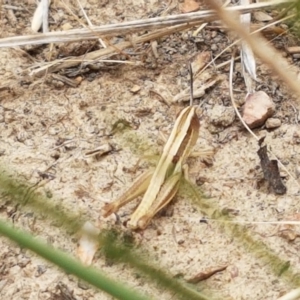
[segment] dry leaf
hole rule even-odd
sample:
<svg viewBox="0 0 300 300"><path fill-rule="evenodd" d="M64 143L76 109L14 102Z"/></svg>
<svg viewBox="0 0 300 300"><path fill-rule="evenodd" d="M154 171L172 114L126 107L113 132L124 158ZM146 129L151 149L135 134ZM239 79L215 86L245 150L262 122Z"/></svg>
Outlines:
<svg viewBox="0 0 300 300"><path fill-rule="evenodd" d="M194 283L194 284L207 279L214 275L215 274L224 270L227 268L227 265L223 265L225 266L222 266L211 268L206 269L203 271L199 273L186 281L189 283Z"/></svg>
<svg viewBox="0 0 300 300"><path fill-rule="evenodd" d="M183 13L187 13L197 11L200 7L199 3L195 2L197 1L191 0L185 0L183 4L181 6L181 12Z"/></svg>
<svg viewBox="0 0 300 300"><path fill-rule="evenodd" d="M278 161L276 160L270 160L268 154L267 150L267 146L262 146L263 140L264 142L264 137L259 140L259 144L260 148L257 152L258 156L259 156L265 180L268 181L269 186L273 188L271 189L277 194L282 195L286 193L287 189L285 185L283 184L279 171L278 165Z"/></svg>
<svg viewBox="0 0 300 300"><path fill-rule="evenodd" d="M99 247L99 244L97 238L100 232L101 231L90 222L88 220L82 227L79 241L77 251L77 255L81 262L86 265L91 265L93 258Z"/></svg>
<svg viewBox="0 0 300 300"><path fill-rule="evenodd" d="M264 12L260 11L257 11L253 13L254 19L258 21L264 22L273 20L273 18L271 16Z"/></svg>

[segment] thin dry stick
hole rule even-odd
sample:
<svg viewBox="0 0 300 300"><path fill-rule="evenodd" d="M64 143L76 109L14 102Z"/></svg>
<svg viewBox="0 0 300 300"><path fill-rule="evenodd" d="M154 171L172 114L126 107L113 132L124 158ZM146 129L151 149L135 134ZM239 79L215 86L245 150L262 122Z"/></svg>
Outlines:
<svg viewBox="0 0 300 300"><path fill-rule="evenodd" d="M243 224L256 225L264 225L262 224L271 225L300 225L300 221L287 220L273 221L250 221L236 220L222 219L218 219L207 217L206 217L202 219L204 219L210 222L221 223ZM199 222L199 218L190 218L189 220L192 222Z"/></svg>
<svg viewBox="0 0 300 300"><path fill-rule="evenodd" d="M90 28L93 29L94 27L94 26L88 17L80 1L81 0L77 0L78 5L79 5L82 12ZM104 42L101 38L99 38L99 42L102 46L103 48L107 48L106 44Z"/></svg>
<svg viewBox="0 0 300 300"><path fill-rule="evenodd" d="M44 34L40 34L25 36L19 36L0 39L0 47L12 47L33 44L56 43L63 42L80 41L90 39L99 39L100 36L105 36L122 35L139 31L163 28L167 26L181 25L183 24L195 22L195 25L217 19L215 11L211 10L206 10L193 13L167 16L127 22L116 24L110 24L101 26L93 27L93 29L86 28L82 29L77 29L59 32L51 32ZM244 13L263 8L266 8L285 3L291 0L277 0L273 1L264 2L243 6L226 7L226 11L238 11Z"/></svg>

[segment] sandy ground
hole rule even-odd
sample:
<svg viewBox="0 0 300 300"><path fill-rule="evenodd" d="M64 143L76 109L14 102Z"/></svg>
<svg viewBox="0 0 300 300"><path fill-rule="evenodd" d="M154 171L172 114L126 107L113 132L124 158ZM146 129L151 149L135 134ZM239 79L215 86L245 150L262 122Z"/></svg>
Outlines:
<svg viewBox="0 0 300 300"><path fill-rule="evenodd" d="M82 81L78 87L73 88L52 79L50 74L40 79L31 79L21 74L27 67L44 60L50 46L31 47L0 50L0 100L0 163L20 180L25 180L50 201L96 223L106 222L100 216L101 208L125 191L136 177L148 168L147 160L132 172L142 154L159 154L162 148L160 133L168 135L179 111L188 103L168 104L162 96L162 89L173 97L188 86L188 71L187 62L200 52L209 51L215 56L230 43L224 31L207 28L200 32L198 38L191 38L192 30L174 34L157 42L158 59L153 54L149 43L140 48L131 57L132 61L143 61L143 67L117 64L104 65L98 70L88 70L75 78ZM259 136L266 136L267 143L289 171L280 169L287 191L285 195L275 195L264 180L257 153L258 147L257 141L243 129L238 120L233 118L226 127L212 125L216 109L224 109L220 119L232 112L228 87L228 66L211 73L223 74L223 80L207 90L204 96L195 100L201 127L195 151L207 146L215 148L213 164L205 163L194 157L188 160L191 180L198 184L209 202L220 211L225 211L237 221L276 221L288 218L299 211L299 184L300 130L298 124L298 103L262 64L258 64L259 89L269 94L276 104L275 117L281 119L282 125L274 131L261 127L254 131ZM182 192L171 204L164 215L158 215L141 236L134 232L140 243L141 249L146 249L159 266L168 270L174 276L180 274L185 280L199 273L225 265L226 269L195 285L197 290L219 295L219 299L275 299L294 288L296 283L279 272L288 264L295 275L300 269L298 254L300 245L297 239L291 242L280 236L278 227L268 224L251 224L246 226L253 240L260 242L283 261L275 273L268 262L248 244L244 243L217 221L199 222L206 215L195 202L191 202ZM1 237L0 242L0 299L112 299L106 294L96 291L72 276L66 275L50 264ZM75 256L77 236L26 207L17 206L2 194L0 208L1 218L7 219L51 244ZM110 1L90 1L83 3L87 13L94 24L125 21L163 14L169 6L167 1ZM154 299L172 299L173 295L151 284L124 265L107 263L100 250L94 258L93 265L109 275L149 295ZM30 17L35 9L33 4L10 3L25 10L10 10L2 6L2 36L30 33ZM63 2L53 0L51 30L73 27L79 27L78 20L66 10ZM245 90L238 63L234 78L236 98L241 102L245 96ZM298 60L284 53L282 44L294 45L295 40L282 36L273 42L297 68ZM102 157L86 156L86 152L111 144L112 151ZM55 45L53 55L72 54L73 45ZM129 204L120 210L119 215L122 222L128 219L136 204ZM117 122L128 125L128 131L111 134L113 125ZM82 14L75 2L65 2L82 21ZM173 1L174 7L168 13L179 13L179 4ZM230 59L229 51L218 60L217 64Z"/></svg>

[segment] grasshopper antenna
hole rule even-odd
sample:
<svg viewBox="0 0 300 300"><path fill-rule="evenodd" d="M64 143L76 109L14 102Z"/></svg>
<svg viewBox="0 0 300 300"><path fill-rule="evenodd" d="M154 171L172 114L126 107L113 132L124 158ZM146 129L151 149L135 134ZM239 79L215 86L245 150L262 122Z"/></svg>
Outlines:
<svg viewBox="0 0 300 300"><path fill-rule="evenodd" d="M190 106L194 105L193 104L193 74L192 65L190 62L189 66L190 80Z"/></svg>

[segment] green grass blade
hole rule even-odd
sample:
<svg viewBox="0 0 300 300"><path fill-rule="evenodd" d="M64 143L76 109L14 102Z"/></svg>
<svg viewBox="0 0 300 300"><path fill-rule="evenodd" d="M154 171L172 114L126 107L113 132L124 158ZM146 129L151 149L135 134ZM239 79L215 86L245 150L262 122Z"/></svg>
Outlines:
<svg viewBox="0 0 300 300"><path fill-rule="evenodd" d="M118 282L118 283L110 279L94 268L90 267L86 267L70 256L65 253L50 246L38 240L28 233L17 229L10 225L5 221L0 220L0 234L5 236L11 240L16 242L22 247L27 248L45 259L53 263L68 273L70 273L92 285L119 299L130 300L149 300L149 298L138 293Z"/></svg>

